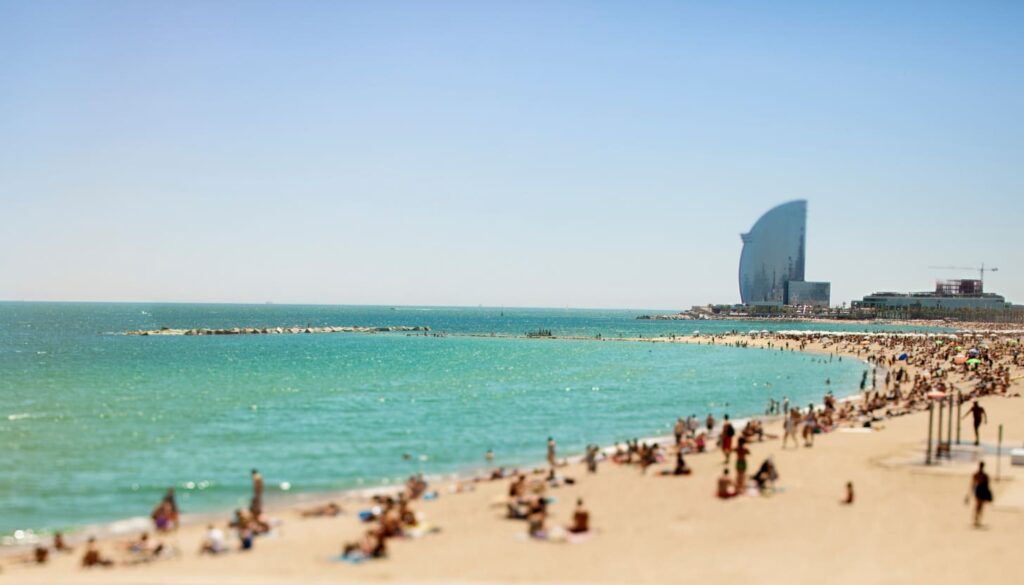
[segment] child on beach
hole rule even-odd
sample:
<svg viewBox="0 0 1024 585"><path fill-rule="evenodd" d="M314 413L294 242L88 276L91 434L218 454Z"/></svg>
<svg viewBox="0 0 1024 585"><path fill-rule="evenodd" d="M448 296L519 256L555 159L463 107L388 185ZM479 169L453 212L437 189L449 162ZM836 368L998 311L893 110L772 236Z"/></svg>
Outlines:
<svg viewBox="0 0 1024 585"><path fill-rule="evenodd" d="M854 490L852 482L847 481L845 491L845 496L841 503L845 505L852 505L854 502Z"/></svg>

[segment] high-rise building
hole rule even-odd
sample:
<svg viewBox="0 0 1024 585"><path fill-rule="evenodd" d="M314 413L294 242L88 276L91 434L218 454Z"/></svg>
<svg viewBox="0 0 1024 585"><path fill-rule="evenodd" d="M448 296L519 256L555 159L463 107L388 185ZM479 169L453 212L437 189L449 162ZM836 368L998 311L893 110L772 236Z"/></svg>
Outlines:
<svg viewBox="0 0 1024 585"><path fill-rule="evenodd" d="M739 285L742 303L747 305L770 304L774 305L791 304L829 306L830 283L808 283L804 281L805 263L806 215L807 204L806 200L796 200L776 206L763 215L754 225L749 232L741 235L744 244L739 265Z"/></svg>

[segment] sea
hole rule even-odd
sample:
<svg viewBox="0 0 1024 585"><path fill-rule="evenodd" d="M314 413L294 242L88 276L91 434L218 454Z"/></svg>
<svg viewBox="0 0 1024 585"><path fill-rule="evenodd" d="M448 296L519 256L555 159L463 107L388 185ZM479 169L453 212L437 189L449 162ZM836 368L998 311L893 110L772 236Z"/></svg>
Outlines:
<svg viewBox="0 0 1024 585"><path fill-rule="evenodd" d="M770 398L788 397L793 404L817 403L828 390L840 395L856 393L866 365L862 362L787 352L704 345L608 341L612 338L756 330L907 330L896 326L774 322L636 320L637 315L654 311L507 308L0 302L0 542L16 545L32 534L96 526L147 515L168 487L175 486L184 513L228 511L247 502L252 468L261 470L272 498L392 485L417 472L433 477L480 471L487 449L496 455L492 465L517 466L543 461L547 437L556 439L561 455L580 453L588 443L603 444L668 433L677 416L745 416L763 413ZM306 326L428 326L430 334L385 333L148 337L122 335L132 329ZM525 338L525 333L539 330L576 339Z"/></svg>

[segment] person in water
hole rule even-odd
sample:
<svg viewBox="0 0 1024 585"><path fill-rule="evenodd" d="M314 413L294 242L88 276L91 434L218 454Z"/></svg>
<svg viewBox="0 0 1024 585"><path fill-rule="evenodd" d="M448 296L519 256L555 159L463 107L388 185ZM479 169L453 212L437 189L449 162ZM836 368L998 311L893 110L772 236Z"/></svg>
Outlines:
<svg viewBox="0 0 1024 585"><path fill-rule="evenodd" d="M972 476L971 487L975 501L974 516L974 527L981 527L981 521L984 505L993 501L993 496L989 484L989 478L987 474L984 470L985 466L984 462L980 462L977 472ZM970 493L965 501L969 501Z"/></svg>

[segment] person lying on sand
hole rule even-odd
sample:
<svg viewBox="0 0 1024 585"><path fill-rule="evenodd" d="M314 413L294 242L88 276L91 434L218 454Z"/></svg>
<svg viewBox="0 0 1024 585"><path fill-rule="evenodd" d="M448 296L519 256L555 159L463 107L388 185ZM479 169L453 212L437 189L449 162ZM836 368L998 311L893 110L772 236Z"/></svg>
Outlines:
<svg viewBox="0 0 1024 585"><path fill-rule="evenodd" d="M559 487L562 485L571 485L575 484L574 478L556 474L555 469L551 468L545 480L550 487L555 488Z"/></svg>
<svg viewBox="0 0 1024 585"><path fill-rule="evenodd" d="M317 506L301 511L300 513L302 517L335 517L341 514L342 510L340 506L334 502L331 502L324 505Z"/></svg>
<svg viewBox="0 0 1024 585"><path fill-rule="evenodd" d="M152 551L152 545L149 539L149 535L147 532L143 532L137 540L130 541L124 545L126 550L131 553L142 554L147 554Z"/></svg>
<svg viewBox="0 0 1024 585"><path fill-rule="evenodd" d="M113 565L113 561L102 556L98 549L95 537L89 537L86 545L86 549L81 562L82 566L87 568L91 567L100 566L108 567Z"/></svg>

